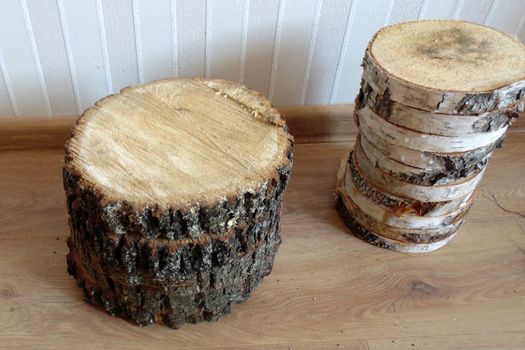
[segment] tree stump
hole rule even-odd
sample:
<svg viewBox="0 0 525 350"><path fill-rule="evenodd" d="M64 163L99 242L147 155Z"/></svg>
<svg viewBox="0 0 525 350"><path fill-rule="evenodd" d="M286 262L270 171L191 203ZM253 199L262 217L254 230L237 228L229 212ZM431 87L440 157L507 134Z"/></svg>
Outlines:
<svg viewBox="0 0 525 350"><path fill-rule="evenodd" d="M69 239L68 270L83 288L86 301L103 307L110 314L133 320L140 325L158 323L177 328L186 322L213 321L230 312L232 304L246 300L262 278L270 273L274 257L281 240L279 223L282 199L293 163L293 141L281 116L265 97L241 85L219 80L187 79L171 79L123 89L119 94L108 96L97 103L80 117L65 148L64 184L67 197L71 235Z"/></svg>
<svg viewBox="0 0 525 350"><path fill-rule="evenodd" d="M464 221L472 200L472 195L483 175L494 150L500 147L509 126L524 108L525 84L525 47L511 36L483 26L466 22L446 20L432 20L403 23L383 28L371 40L365 52L361 88L355 102L354 116L359 132L354 148L343 160L337 178L337 207L344 221L357 236L375 245L404 252L428 252L444 246L455 234Z"/></svg>

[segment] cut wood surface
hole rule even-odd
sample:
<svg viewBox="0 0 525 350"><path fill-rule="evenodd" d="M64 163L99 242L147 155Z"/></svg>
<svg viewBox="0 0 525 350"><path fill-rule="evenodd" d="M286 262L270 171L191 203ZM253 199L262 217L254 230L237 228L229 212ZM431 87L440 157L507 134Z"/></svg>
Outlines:
<svg viewBox="0 0 525 350"><path fill-rule="evenodd" d="M173 79L125 89L120 93L106 97L84 113L73 131L73 136L66 146L66 171L81 175L83 181L103 192L106 201L119 200L139 205L188 206L193 202L208 203L249 191L255 192L274 175L275 169L288 165L292 139L285 129L284 121L266 98L241 86L218 80Z"/></svg>
<svg viewBox="0 0 525 350"><path fill-rule="evenodd" d="M521 128L509 129L503 151L496 152L475 196L473 205L459 234L445 247L431 254L414 256L377 248L354 237L334 209L335 174L342 159L351 147L351 142L297 145L294 172L284 201L282 221L282 243L271 275L265 278L248 301L235 306L232 314L217 322L186 326L176 331L160 326L141 328L85 304L82 294L66 271L65 258L67 247L65 240L69 233L62 179L63 149L45 149L0 152L0 223L0 245L5 248L0 258L0 349L145 349L275 349L279 350L334 349L522 349L525 342L525 213L525 134ZM340 106L336 117L348 112L348 106ZM353 121L348 118L344 127L350 129ZM329 118L331 107L321 113ZM325 121L334 125L339 121Z"/></svg>
<svg viewBox="0 0 525 350"><path fill-rule="evenodd" d="M391 100L420 109L442 113L475 114L510 106L522 98L525 91L525 46L512 36L478 24L449 20L430 20L409 22L383 28L375 34L366 51L364 61L364 78L380 96L387 93Z"/></svg>

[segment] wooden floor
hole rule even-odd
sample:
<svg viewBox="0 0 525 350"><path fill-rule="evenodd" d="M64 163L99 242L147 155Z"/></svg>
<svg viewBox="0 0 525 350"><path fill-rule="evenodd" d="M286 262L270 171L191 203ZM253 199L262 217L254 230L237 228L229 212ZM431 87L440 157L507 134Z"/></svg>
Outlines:
<svg viewBox="0 0 525 350"><path fill-rule="evenodd" d="M64 195L61 183L62 150L58 148L0 152L0 319L0 349L295 349L525 349L525 131L518 130L509 134L503 148L497 152L476 195L475 204L458 236L445 248L427 255L408 255L373 247L352 236L335 213L332 194L338 162L352 144L347 142L301 144L296 147L296 161L289 190L286 195L282 228L283 242L271 273L246 303L235 306L231 315L217 322L183 326L179 331L157 326L141 328L120 319L114 318L83 302L81 291L67 274L65 260L68 231Z"/></svg>

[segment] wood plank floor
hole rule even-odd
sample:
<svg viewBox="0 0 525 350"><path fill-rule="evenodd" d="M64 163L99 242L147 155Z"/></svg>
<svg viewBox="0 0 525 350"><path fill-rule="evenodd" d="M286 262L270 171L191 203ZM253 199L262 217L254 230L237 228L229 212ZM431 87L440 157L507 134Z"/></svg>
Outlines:
<svg viewBox="0 0 525 350"><path fill-rule="evenodd" d="M477 194L466 224L455 239L443 249L427 255L408 255L373 247L353 237L339 219L334 209L332 192L339 160L352 144L346 142L297 145L296 161L289 190L286 194L282 230L283 241L271 275L267 277L247 302L235 306L231 315L217 322L183 326L179 331L157 326L141 328L120 319L114 318L83 302L81 291L67 274L65 260L68 231L64 196L61 183L62 149L52 149L0 152L0 319L0 349L229 349L475 349L484 348L523 349L525 345L525 132L509 133L503 149L497 151Z"/></svg>

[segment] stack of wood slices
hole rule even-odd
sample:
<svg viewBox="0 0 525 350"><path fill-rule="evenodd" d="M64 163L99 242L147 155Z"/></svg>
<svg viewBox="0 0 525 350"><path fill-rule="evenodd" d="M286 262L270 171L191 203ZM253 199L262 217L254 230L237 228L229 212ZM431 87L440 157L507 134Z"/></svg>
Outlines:
<svg viewBox="0 0 525 350"><path fill-rule="evenodd" d="M282 118L265 97L240 85L218 80L181 79L161 81L125 89L100 101L80 118L66 147L64 181L70 220L71 235L68 241L70 249L67 259L69 270L83 289L87 301L101 306L111 314L134 320L140 325L159 323L176 328L185 322L211 321L229 313L232 304L245 300L265 275L269 275L280 240L280 221L281 203L293 161L293 141Z"/></svg>
<svg viewBox="0 0 525 350"><path fill-rule="evenodd" d="M404 252L428 252L444 246L455 234L461 225L472 202L473 192L481 180L493 151L501 145L507 129L512 121L523 108L525 85L525 47L511 36L483 26L464 22L440 21L409 22L384 28L373 37L365 53L360 93L356 99L354 115L359 131L354 148L343 161L338 175L337 206L346 223L357 236L375 245Z"/></svg>

